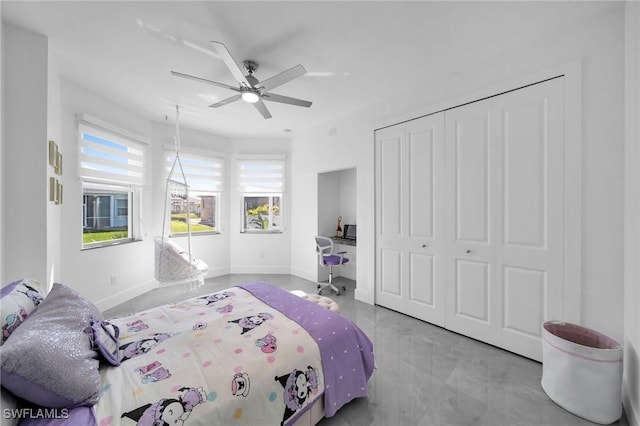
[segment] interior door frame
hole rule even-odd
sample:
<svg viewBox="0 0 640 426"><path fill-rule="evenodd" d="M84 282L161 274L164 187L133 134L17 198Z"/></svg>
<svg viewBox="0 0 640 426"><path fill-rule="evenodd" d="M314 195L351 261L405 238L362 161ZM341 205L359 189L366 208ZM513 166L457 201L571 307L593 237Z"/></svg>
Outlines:
<svg viewBox="0 0 640 426"><path fill-rule="evenodd" d="M372 127L371 132L375 144L375 132L380 129L425 116L438 113L556 77L563 77L564 93L564 126L565 136L564 177L564 211L563 260L564 290L563 321L581 324L582 278L582 107L582 61L577 59L508 80L453 98L445 102L429 105L416 111L388 118L380 121ZM373 253L377 253L376 228L377 218L374 218L374 227L369 231L375 246ZM369 272L375 281L376 261L375 256ZM379 282L374 282L373 294L374 304ZM373 163L374 175L376 161L374 148ZM376 205L375 192L375 175L374 176L374 205ZM379 214L374 210L374 215Z"/></svg>

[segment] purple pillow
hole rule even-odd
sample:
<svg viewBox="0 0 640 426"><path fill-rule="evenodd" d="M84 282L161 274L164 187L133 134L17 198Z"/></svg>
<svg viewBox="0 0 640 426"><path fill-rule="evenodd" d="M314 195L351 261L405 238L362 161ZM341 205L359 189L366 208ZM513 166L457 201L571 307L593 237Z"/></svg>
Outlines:
<svg viewBox="0 0 640 426"><path fill-rule="evenodd" d="M103 319L99 310L90 302L74 290L61 284L55 283L51 291L34 312L17 328L0 348L0 378L2 386L17 396L43 407L62 408L95 404L99 397L100 386L99 365L97 354L92 348L90 337L92 320Z"/></svg>
<svg viewBox="0 0 640 426"><path fill-rule="evenodd" d="M99 352L108 363L114 366L119 366L121 361L119 349L119 328L115 325L105 321L94 319L91 324L93 348Z"/></svg>
<svg viewBox="0 0 640 426"><path fill-rule="evenodd" d="M39 281L30 279L23 279L12 282L0 290L0 320L2 323L2 338L0 341L0 346L4 343L15 329L23 323L42 301L45 295L45 290Z"/></svg>

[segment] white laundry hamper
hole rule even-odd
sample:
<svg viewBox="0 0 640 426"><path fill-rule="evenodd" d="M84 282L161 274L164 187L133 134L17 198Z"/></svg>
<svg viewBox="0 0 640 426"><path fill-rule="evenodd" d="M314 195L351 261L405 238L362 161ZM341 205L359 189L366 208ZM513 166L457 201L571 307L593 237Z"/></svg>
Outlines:
<svg viewBox="0 0 640 426"><path fill-rule="evenodd" d="M544 323L542 333L542 351L543 369L541 385L545 392L555 403L576 415L593 422L603 424L611 424L622 417L622 393L623 347L618 341L593 330L570 323L551 321Z"/></svg>

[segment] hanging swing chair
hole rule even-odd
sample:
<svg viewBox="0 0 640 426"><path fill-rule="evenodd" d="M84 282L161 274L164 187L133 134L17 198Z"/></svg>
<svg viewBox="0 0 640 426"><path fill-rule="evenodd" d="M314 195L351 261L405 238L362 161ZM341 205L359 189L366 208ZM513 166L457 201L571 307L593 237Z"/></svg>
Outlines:
<svg viewBox="0 0 640 426"><path fill-rule="evenodd" d="M179 110L176 105L176 135L174 139L175 145L175 158L166 181L165 202L163 213L163 220L162 235L155 238L155 278L159 283L161 287L180 284L188 284L191 289L204 284L204 278L209 268L205 262L193 256L191 248L191 204L189 196L189 188L179 156L180 146L179 126L178 122L179 116ZM185 207L186 215L188 249L186 250L164 235L167 229L166 219L169 214L168 207L175 203Z"/></svg>

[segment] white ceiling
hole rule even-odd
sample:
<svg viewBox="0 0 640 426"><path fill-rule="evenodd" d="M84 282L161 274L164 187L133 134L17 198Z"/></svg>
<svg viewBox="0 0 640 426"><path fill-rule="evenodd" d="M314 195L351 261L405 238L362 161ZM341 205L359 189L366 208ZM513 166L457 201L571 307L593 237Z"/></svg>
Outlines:
<svg viewBox="0 0 640 426"><path fill-rule="evenodd" d="M3 0L1 4L3 20L47 36L61 75L156 122L173 121L176 105L181 106L180 125L230 136L283 137L285 128L295 131L327 123L381 100L404 93L446 74L471 67L483 58L525 48L532 41L555 34L597 16L615 6L615 2L528 2L342 1L223 2L219 1L108 1L48 1L40 2ZM261 64L255 75L261 81L300 63L308 70L307 75L274 89L274 93L313 101L309 109L266 101L273 118L266 121L250 104L239 101L216 109L208 108L211 103L233 95L233 91L171 76L173 70L237 86L229 71L210 45L211 40L223 42L237 61L252 59Z"/></svg>

